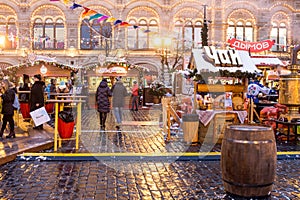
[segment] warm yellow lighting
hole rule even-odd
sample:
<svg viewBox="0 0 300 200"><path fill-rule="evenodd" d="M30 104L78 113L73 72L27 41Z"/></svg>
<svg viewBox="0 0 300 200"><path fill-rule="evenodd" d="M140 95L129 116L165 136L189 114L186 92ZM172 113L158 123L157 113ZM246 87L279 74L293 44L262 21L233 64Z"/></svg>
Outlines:
<svg viewBox="0 0 300 200"><path fill-rule="evenodd" d="M69 54L70 57L74 57L77 53L77 51L75 47L74 46L70 46L69 50L68 48Z"/></svg>
<svg viewBox="0 0 300 200"><path fill-rule="evenodd" d="M156 37L158 38L154 38L153 43L155 46L155 47L160 48L168 48L170 47L172 43L172 39L167 37Z"/></svg>
<svg viewBox="0 0 300 200"><path fill-rule="evenodd" d="M0 46L4 46L5 42L5 36L0 36Z"/></svg>
<svg viewBox="0 0 300 200"><path fill-rule="evenodd" d="M43 64L40 69L41 74L43 74L43 75L47 73L47 69Z"/></svg>
<svg viewBox="0 0 300 200"><path fill-rule="evenodd" d="M22 46L20 50L21 50L21 55L22 57L26 57L28 49L24 46Z"/></svg>

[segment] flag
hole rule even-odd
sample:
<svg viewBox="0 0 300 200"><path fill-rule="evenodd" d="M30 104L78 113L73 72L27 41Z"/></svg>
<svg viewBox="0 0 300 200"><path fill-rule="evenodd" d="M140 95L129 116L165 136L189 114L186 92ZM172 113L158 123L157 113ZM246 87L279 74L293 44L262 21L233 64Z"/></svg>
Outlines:
<svg viewBox="0 0 300 200"><path fill-rule="evenodd" d="M108 18L108 16L103 15L103 16L101 17L96 21L100 22Z"/></svg>
<svg viewBox="0 0 300 200"><path fill-rule="evenodd" d="M120 26L124 26L125 27L129 26L129 23L127 22L121 22Z"/></svg>
<svg viewBox="0 0 300 200"><path fill-rule="evenodd" d="M97 14L90 16L89 21L95 19L99 18L103 16L103 14L101 14L97 13Z"/></svg>
<svg viewBox="0 0 300 200"><path fill-rule="evenodd" d="M113 22L117 19L113 17L109 17L106 21L107 22Z"/></svg>
<svg viewBox="0 0 300 200"><path fill-rule="evenodd" d="M81 5L74 3L73 4L73 5L69 8L73 10L79 7L83 7Z"/></svg>
<svg viewBox="0 0 300 200"><path fill-rule="evenodd" d="M82 18L84 18L84 17L88 12L90 9L86 7L82 7L84 8L84 11L81 15Z"/></svg>
<svg viewBox="0 0 300 200"><path fill-rule="evenodd" d="M114 23L114 25L116 25L122 23L122 20L116 20Z"/></svg>
<svg viewBox="0 0 300 200"><path fill-rule="evenodd" d="M89 9L88 12L84 13L82 13L81 17L84 18L84 17L93 15L97 14L97 12L93 10Z"/></svg>

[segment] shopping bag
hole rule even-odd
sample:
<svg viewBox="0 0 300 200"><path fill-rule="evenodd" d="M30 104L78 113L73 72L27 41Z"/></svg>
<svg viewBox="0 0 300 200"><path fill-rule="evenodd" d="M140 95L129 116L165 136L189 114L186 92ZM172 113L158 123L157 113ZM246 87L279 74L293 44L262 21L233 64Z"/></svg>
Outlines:
<svg viewBox="0 0 300 200"><path fill-rule="evenodd" d="M45 108L46 107L42 107L40 108L39 108L31 112L30 113L31 116L34 122L35 126L38 126L51 120L50 119L50 118Z"/></svg>

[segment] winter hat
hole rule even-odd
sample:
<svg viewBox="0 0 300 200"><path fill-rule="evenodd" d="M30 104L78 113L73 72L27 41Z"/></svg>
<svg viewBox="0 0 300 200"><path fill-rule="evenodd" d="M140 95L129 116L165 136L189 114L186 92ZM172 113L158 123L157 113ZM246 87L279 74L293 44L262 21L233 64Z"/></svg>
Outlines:
<svg viewBox="0 0 300 200"><path fill-rule="evenodd" d="M42 78L40 74L36 74L35 73L34 78L37 78L40 82Z"/></svg>
<svg viewBox="0 0 300 200"><path fill-rule="evenodd" d="M64 81L61 81L58 87L60 88L58 89L62 89L66 88L66 85Z"/></svg>
<svg viewBox="0 0 300 200"><path fill-rule="evenodd" d="M23 74L23 82L25 83L29 83L29 75L25 74Z"/></svg>

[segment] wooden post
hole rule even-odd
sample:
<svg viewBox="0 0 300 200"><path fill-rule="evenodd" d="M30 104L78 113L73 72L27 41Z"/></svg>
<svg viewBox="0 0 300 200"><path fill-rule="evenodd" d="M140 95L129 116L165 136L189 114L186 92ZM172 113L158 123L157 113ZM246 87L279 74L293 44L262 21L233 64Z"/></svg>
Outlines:
<svg viewBox="0 0 300 200"><path fill-rule="evenodd" d="M77 111L77 115L76 130L76 145L75 149L78 150L79 148L79 136L81 133L81 107L82 103L80 101L78 104Z"/></svg>
<svg viewBox="0 0 300 200"><path fill-rule="evenodd" d="M58 110L59 104L57 101L55 104L55 117L54 132L54 149L55 153L57 151L57 147L58 133Z"/></svg>
<svg viewBox="0 0 300 200"><path fill-rule="evenodd" d="M171 139L171 133L170 128L171 124L170 117L170 102L168 99L167 104L167 141L170 141Z"/></svg>

